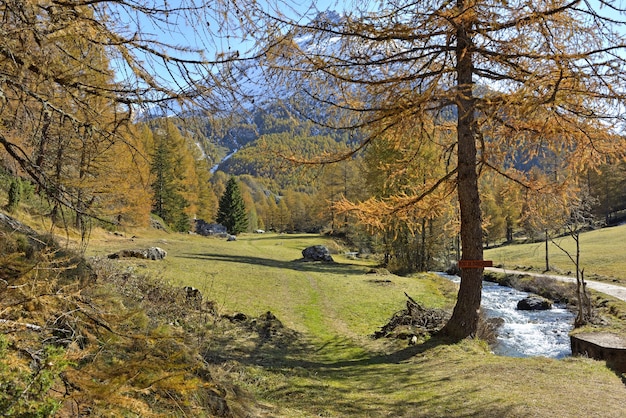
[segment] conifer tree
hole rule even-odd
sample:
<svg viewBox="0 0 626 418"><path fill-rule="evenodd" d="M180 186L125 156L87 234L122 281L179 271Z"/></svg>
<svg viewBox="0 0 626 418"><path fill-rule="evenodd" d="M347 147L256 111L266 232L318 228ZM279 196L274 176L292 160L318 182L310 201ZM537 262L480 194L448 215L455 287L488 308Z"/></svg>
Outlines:
<svg viewBox="0 0 626 418"><path fill-rule="evenodd" d="M245 204L241 192L240 186L235 177L231 177L227 183L225 192L220 199L217 218L217 222L226 227L229 233L236 234L247 231L248 225L248 219Z"/></svg>
<svg viewBox="0 0 626 418"><path fill-rule="evenodd" d="M269 195L266 201L267 205L265 209L264 218L265 227L271 231L276 231L278 228L278 207L276 201L276 197L273 195Z"/></svg>
<svg viewBox="0 0 626 418"><path fill-rule="evenodd" d="M195 200L195 208L194 212L189 214L198 218L207 220L215 218L217 210L218 200L213 190L210 186L210 168L206 159L205 159L200 155L195 158L194 165L196 181L195 188L196 193Z"/></svg>
<svg viewBox="0 0 626 418"><path fill-rule="evenodd" d="M99 210L110 219L114 219L117 224L126 225L147 226L151 210L152 192L150 186L150 166L151 162L146 156L150 153L146 150L153 148L153 135L146 125L139 126L133 126L125 136L125 142L116 143L112 148L107 160L108 164L101 165L102 170L97 175L103 179L107 179L105 192L109 192L107 198L101 201Z"/></svg>

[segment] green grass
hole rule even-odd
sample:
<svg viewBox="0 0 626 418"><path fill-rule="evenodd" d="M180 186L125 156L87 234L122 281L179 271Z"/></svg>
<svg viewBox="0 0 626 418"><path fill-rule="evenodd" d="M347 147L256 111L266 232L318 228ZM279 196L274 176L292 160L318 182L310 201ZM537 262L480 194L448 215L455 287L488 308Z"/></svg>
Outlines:
<svg viewBox="0 0 626 418"><path fill-rule="evenodd" d="M338 417L515 417L622 416L626 389L620 378L605 367L603 362L584 359L557 360L541 358L519 359L494 356L482 342L468 340L454 345L434 338L419 346L407 347L405 342L374 340L369 337L406 303L405 292L427 307L451 307L455 291L453 284L430 273L409 277L369 274L372 264L365 260L352 261L335 254L336 264L305 263L298 261L305 246L330 242L324 237L313 235L242 235L234 242L197 236L142 231L133 239L100 233L94 235L87 253L102 256L119 249L160 246L169 252L164 261L120 260L120 267L159 275L174 284L196 286L207 299L217 300L221 313L243 312L254 317L271 310L287 327L297 331L297 339L283 345L263 343L241 335L239 342L229 331L213 330L212 351L225 359L216 373L227 373L228 379L250 391L259 402L256 416L309 417L317 416Z"/></svg>
<svg viewBox="0 0 626 418"><path fill-rule="evenodd" d="M623 245L626 241L626 225L600 229L580 234L581 267L585 269L585 277L597 279L607 278L616 279L620 283L626 285L626 264L624 260ZM494 265L499 265L506 268L526 267L538 271L545 271L545 246L542 242L538 243L512 245L491 249L485 251L485 258L494 261ZM561 273L575 272L575 266L565 253L551 243L548 250L550 269ZM575 256L575 242L569 235L559 238L555 238L556 242L571 254Z"/></svg>
<svg viewBox="0 0 626 418"><path fill-rule="evenodd" d="M422 279L366 274L373 266L372 262L348 262L341 254L333 256L338 260L343 259L343 263L329 264L301 262L301 250L311 245L328 244L329 240L317 235L305 234L284 235L272 234L240 236L237 241L227 242L222 239L180 234L160 235L148 232L131 239L103 233L91 240L88 255L105 255L124 248L144 248L150 246L158 246L168 251L168 256L162 262L127 260L118 262L123 266L131 266L139 273L157 274L173 284L193 286L201 290L205 297L216 301L223 312L241 311L256 316L270 310L290 327L299 331L320 335L329 330L328 317L333 318L332 322L355 334L362 335L373 332L396 311L403 308L406 292L427 305L440 307L448 303L439 289L448 282L431 275ZM374 284L375 279L390 279L391 283Z"/></svg>
<svg viewBox="0 0 626 418"><path fill-rule="evenodd" d="M622 413L624 391L612 373L598 366L597 362L587 360L517 359L496 357L486 352L474 342L464 342L456 345L433 345L412 350L408 349L393 355L372 357L360 360L309 364L305 367L285 367L273 370L276 380L283 383L265 389L261 394L288 409L284 416L320 416L369 417L397 416L412 417L528 417L558 416L563 417L588 416L619 417ZM585 402L577 402L580 396L579 390L584 390Z"/></svg>

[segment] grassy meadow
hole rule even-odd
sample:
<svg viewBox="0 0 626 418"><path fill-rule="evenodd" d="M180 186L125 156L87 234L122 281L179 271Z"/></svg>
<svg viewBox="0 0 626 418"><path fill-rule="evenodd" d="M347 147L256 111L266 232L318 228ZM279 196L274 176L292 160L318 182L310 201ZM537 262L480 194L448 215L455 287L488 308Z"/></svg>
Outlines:
<svg viewBox="0 0 626 418"><path fill-rule="evenodd" d="M251 394L257 402L254 415L261 417L574 417L586 416L623 417L626 388L623 378L606 368L603 362L586 359L509 358L492 355L484 342L469 340L454 345L435 338L409 348L404 341L374 340L369 336L405 305L404 291L426 307L452 307L456 293L455 285L433 274L423 274L407 277L371 272L373 261L348 259L341 248L326 238L316 235L243 234L232 243L222 239L145 230L121 236L101 231L93 233L86 255L103 257L116 250L157 246L169 252L164 261L125 260L115 261L121 268L156 275L175 285L197 287L207 299L215 301L221 314L241 312L254 317L270 311L293 333L280 344L257 341L216 326L210 330L212 357L219 366L213 373L222 375ZM302 248L322 243L335 250L335 264L306 263L300 261Z"/></svg>
<svg viewBox="0 0 626 418"><path fill-rule="evenodd" d="M167 250L168 256L161 262L150 262L125 259L119 262L139 273L156 274L175 285L197 287L205 297L216 301L220 312L242 312L254 316L270 311L289 327L298 331L321 337L335 336L339 330L355 336L364 336L371 334L395 312L403 308L406 299L404 291L426 306L436 307L453 306L452 296L456 293L454 285L431 274L422 279L367 274L374 266L374 262L366 260L348 260L339 247L319 235L303 234L250 234L241 236L232 243L223 239L181 234L162 235L157 232L147 231L131 239L104 233L91 239L87 255L104 256L119 249L157 246ZM303 249L318 243L334 248L336 264L309 263L300 261Z"/></svg>
<svg viewBox="0 0 626 418"><path fill-rule="evenodd" d="M581 267L585 269L585 278L599 280L607 280L626 285L626 263L624 257L624 243L626 243L626 224L587 232L580 235L580 247ZM545 271L545 246L543 242L505 246L491 249L485 251L485 258L494 261L494 265L512 269L519 268L531 269L537 271ZM550 241L548 250L550 270L556 272L565 274L575 271L575 266L565 253ZM575 242L571 236L564 236L553 239L561 247L574 257L576 251Z"/></svg>

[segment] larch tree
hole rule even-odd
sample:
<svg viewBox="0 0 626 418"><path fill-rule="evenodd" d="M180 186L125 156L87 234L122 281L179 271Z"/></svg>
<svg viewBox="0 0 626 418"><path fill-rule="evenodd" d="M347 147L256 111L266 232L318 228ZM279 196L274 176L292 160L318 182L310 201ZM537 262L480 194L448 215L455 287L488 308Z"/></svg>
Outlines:
<svg viewBox="0 0 626 418"><path fill-rule="evenodd" d="M270 194L266 199L262 208L262 216L263 222L266 228L271 231L279 231L278 220L278 206L276 202L276 196Z"/></svg>
<svg viewBox="0 0 626 418"><path fill-rule="evenodd" d="M252 177L248 175L244 175L239 177L240 183L239 182L240 187L241 195L247 215L247 230L255 230L259 229L259 218L252 190L250 186L250 181L254 181Z"/></svg>
<svg viewBox="0 0 626 418"><path fill-rule="evenodd" d="M586 178L587 185L592 195L598 200L598 204L595 210L595 214L598 219L604 219L605 225L614 225L623 221L626 217L626 163L623 162L604 166L599 170L588 170Z"/></svg>
<svg viewBox="0 0 626 418"><path fill-rule="evenodd" d="M314 207L311 195L309 194L288 189L289 190L284 191L282 200L283 200L289 209L291 216L291 224L290 229L297 231L310 231L315 229L313 225L311 209Z"/></svg>
<svg viewBox="0 0 626 418"><path fill-rule="evenodd" d="M292 218L290 210L284 198L281 198L277 205L277 214L276 212L277 220L277 226L278 232L284 233L288 231L292 222Z"/></svg>
<svg viewBox="0 0 626 418"><path fill-rule="evenodd" d="M492 243L503 241L510 243L513 239L513 232L519 223L522 217L522 209L524 205L521 192L523 191L519 184L513 183L495 173L490 172L482 176L480 180L479 187L481 191L481 205L483 216L483 228L485 239L485 243L488 247Z"/></svg>
<svg viewBox="0 0 626 418"><path fill-rule="evenodd" d="M454 191L453 187L443 187L437 192L424 197L419 203L400 210L392 200L400 197L412 194L416 183L427 183L447 172L446 162L441 160L431 142L415 140L416 136L424 133L420 127L415 128L411 123L406 123L382 135L368 146L364 153L364 182L369 190L370 198L356 203L344 201L339 205L342 211L355 210L360 223L368 226L371 232L379 234L385 254L385 265L392 261L391 270L406 271L425 271L437 268L446 268L447 265L434 266L432 262L434 258L443 259L445 242L451 241L451 236L458 233L453 206L449 202ZM380 205L383 201L388 203L388 210L380 212ZM441 136L436 141L443 143L451 139ZM402 212L402 216L395 216L398 211ZM399 147L398 139L404 137Z"/></svg>
<svg viewBox="0 0 626 418"><path fill-rule="evenodd" d="M428 196L453 185L457 189L463 262L472 263L462 270L457 302L451 318L442 331L454 339L475 336L480 312L483 269L482 221L478 179L481 172L491 170L535 192L564 194L579 178L574 174L612 158L623 158L625 150L623 132L626 79L625 40L616 28L624 23L624 10L619 1L601 0L595 4L582 0L506 0L464 0L384 1L356 2L345 17L323 12L309 22L266 7L256 9L257 22L272 30L256 31L260 44L271 46L262 63L266 77L274 86L289 86L291 106L299 106L297 111L327 127L362 129L366 136L354 148L355 153L407 123L423 131L412 138L396 135L398 147L406 141L430 141L442 160L450 163L444 173L413 184L413 189L362 208L375 216L392 212L398 217L409 214ZM540 163L549 159L554 160L558 170L569 173L547 182L532 181L522 163ZM454 141L439 141L439 132L452 133ZM348 155L320 159L323 162L338 161ZM286 90L278 88L278 96Z"/></svg>
<svg viewBox="0 0 626 418"><path fill-rule="evenodd" d="M153 131L154 146L150 153L152 181L151 186L153 193L153 212L160 217L173 229L180 232L187 232L190 228L190 216L187 212L190 205L190 198L195 198L192 194L191 187L195 183L194 161L188 153L187 143L174 123L170 119L154 121ZM189 177L194 177L190 182Z"/></svg>
<svg viewBox="0 0 626 418"><path fill-rule="evenodd" d="M110 165L106 166L107 170L100 174L101 178L108 180L108 186L111 190L107 198L98 210L98 212L122 226L148 226L151 208L150 171L149 162L147 158L148 152L143 146L140 135L134 125L127 134L122 134L127 140L115 143L110 159Z"/></svg>
<svg viewBox="0 0 626 418"><path fill-rule="evenodd" d="M215 219L217 210L218 200L209 182L210 180L210 168L207 161L201 156L197 156L195 160L195 170L197 178L196 188L197 192L196 211L193 215L200 219L209 220Z"/></svg>

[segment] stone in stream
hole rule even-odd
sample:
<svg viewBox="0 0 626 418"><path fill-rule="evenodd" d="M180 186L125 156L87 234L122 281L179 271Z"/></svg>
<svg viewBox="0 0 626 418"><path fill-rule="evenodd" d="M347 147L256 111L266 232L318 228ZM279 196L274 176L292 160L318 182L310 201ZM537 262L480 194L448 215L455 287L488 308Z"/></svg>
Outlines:
<svg viewBox="0 0 626 418"><path fill-rule="evenodd" d="M552 302L547 299L543 298L539 296L529 296L517 302L517 310L548 310L552 308Z"/></svg>

